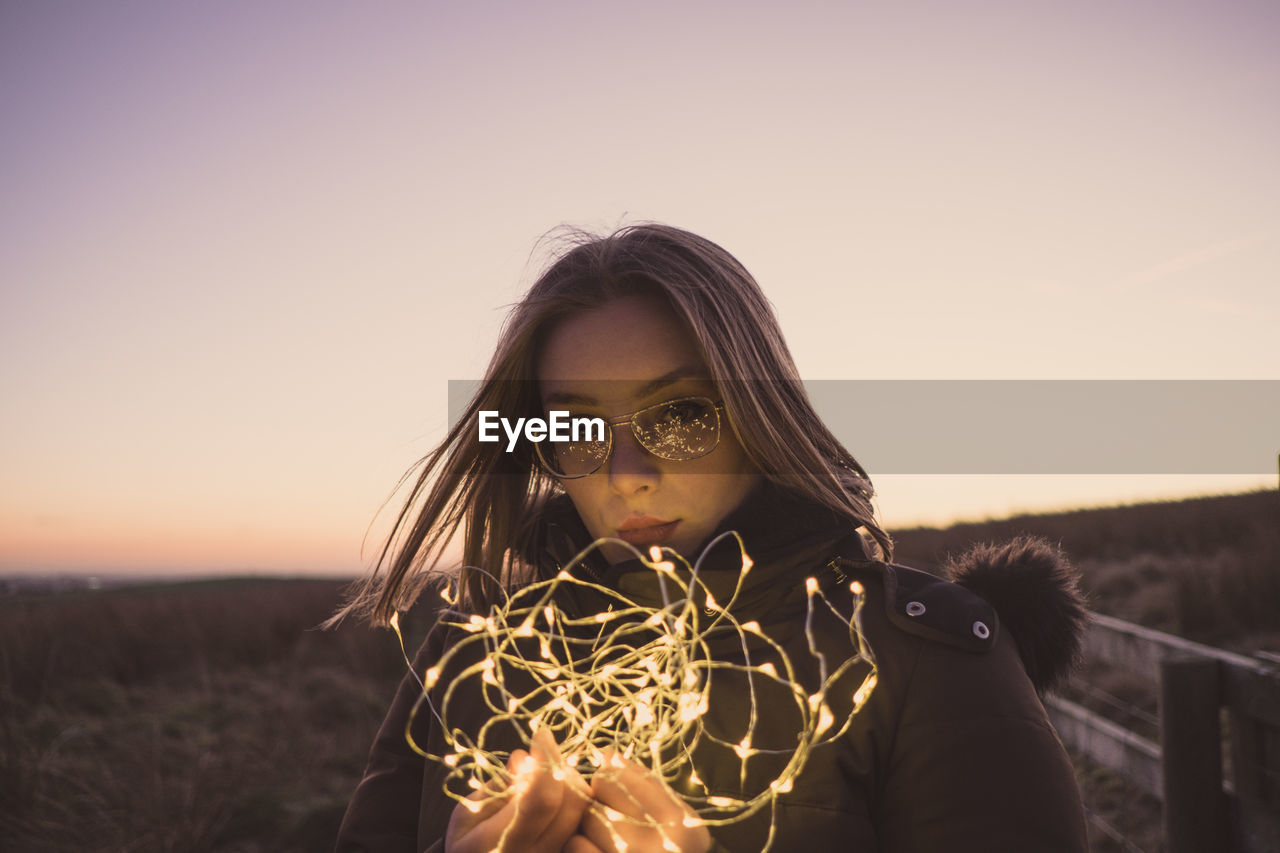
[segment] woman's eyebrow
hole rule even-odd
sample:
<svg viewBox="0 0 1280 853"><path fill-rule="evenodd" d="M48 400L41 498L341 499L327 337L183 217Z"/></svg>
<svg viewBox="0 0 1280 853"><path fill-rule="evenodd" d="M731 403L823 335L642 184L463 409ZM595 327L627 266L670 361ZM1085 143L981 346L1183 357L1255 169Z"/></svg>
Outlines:
<svg viewBox="0 0 1280 853"><path fill-rule="evenodd" d="M637 391L637 397L642 398L650 396L666 387L681 381L691 379L710 380L706 369L700 366L689 365L679 367L649 382Z"/></svg>
<svg viewBox="0 0 1280 853"><path fill-rule="evenodd" d="M637 391L635 395L638 399L652 395L666 387L687 379L709 380L707 370L700 366L680 366L648 382ZM595 397L567 392L555 392L544 397L544 404L585 405L597 405L599 401Z"/></svg>

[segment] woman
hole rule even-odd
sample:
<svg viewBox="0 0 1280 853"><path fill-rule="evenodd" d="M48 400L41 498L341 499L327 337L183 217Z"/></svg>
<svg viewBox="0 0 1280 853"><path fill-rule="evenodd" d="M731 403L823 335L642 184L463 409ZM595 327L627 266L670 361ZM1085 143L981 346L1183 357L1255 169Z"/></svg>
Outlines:
<svg viewBox="0 0 1280 853"><path fill-rule="evenodd" d="M413 663L380 732L339 834L338 851L673 850L1077 851L1087 849L1075 777L1036 693L1064 674L1075 657L1084 615L1068 566L1045 544L1027 540L974 552L953 567L959 585L891 564L892 542L874 519L870 478L812 411L769 304L748 272L721 247L666 225L641 225L580 242L554 262L513 310L478 394L438 449L428 456L374 573L335 619L356 612L384 625L416 599L449 537L462 526L464 572L455 613L444 615ZM508 756L503 790L445 794L458 775L437 759L503 709L453 683L484 663L482 651L466 656L466 613L481 619L517 589L540 589L554 577L573 579L549 593L567 619L601 612L611 593L652 613L668 613L672 593L643 553L655 545L653 556L702 557L689 599L709 616L731 611L734 625L759 627L760 642L741 653L796 662L793 690L761 691L763 666L707 669L707 701L697 722L709 735L690 749L682 778L647 772L638 756L613 755L592 774L567 763L551 731L485 729L497 756ZM480 412L495 412L512 422L557 410L606 421L604 435L577 442L479 441ZM695 805L747 801L762 790L769 804L738 821L696 820ZM796 737L811 716L786 706L789 695L822 696L825 738ZM737 655L740 629L730 643L706 646L711 667ZM739 747L726 734L744 725L749 708L751 728ZM798 775L787 770L799 743L806 754Z"/></svg>

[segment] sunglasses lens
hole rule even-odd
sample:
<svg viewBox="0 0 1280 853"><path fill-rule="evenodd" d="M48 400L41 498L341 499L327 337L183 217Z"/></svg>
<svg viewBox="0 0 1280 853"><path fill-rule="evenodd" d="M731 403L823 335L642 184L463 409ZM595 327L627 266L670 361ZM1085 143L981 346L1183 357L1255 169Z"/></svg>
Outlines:
<svg viewBox="0 0 1280 853"><path fill-rule="evenodd" d="M607 457L609 452L609 442L603 441L552 442L541 442L537 444L538 452L547 468L556 476L574 478L588 475L598 469Z"/></svg>
<svg viewBox="0 0 1280 853"><path fill-rule="evenodd" d="M634 419L634 430L640 444L649 452L661 458L672 461L689 460L706 455L716 447L719 437L719 421L714 402L703 398L692 398L666 402L637 413Z"/></svg>

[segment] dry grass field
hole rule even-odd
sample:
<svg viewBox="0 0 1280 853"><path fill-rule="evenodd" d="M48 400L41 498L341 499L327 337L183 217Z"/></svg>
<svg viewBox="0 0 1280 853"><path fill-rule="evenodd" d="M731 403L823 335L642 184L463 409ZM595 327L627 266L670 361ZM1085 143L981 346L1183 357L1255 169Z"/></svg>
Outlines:
<svg viewBox="0 0 1280 853"><path fill-rule="evenodd" d="M312 630L340 600L338 581L230 579L217 581L0 597L0 849L14 853L45 851L150 851L243 853L327 850L404 663L393 634L349 625L331 633ZM941 530L897 531L900 561L930 566L970 544L1033 531L1060 542L1082 567L1094 609L1232 649L1280 648L1280 494L1265 493L1013 519ZM1080 772L1092 809L1149 853L1158 849L1151 808L1111 777L1081 763ZM405 634L412 645L427 627L409 619ZM1097 850L1127 849L1099 835Z"/></svg>
<svg viewBox="0 0 1280 853"><path fill-rule="evenodd" d="M8 851L321 851L329 849L347 799L362 770L368 746L404 665L393 635L352 626L332 633L312 630L337 604L344 583L333 581L232 579L219 581L0 600L0 849Z"/></svg>

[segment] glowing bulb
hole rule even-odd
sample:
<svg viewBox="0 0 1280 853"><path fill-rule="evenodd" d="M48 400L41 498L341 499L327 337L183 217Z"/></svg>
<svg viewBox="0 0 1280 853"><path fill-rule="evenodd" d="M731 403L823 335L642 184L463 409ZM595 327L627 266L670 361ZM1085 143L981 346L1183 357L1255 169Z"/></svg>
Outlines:
<svg viewBox="0 0 1280 853"><path fill-rule="evenodd" d="M768 676L776 679L778 675L776 668L771 662L765 662L759 666L759 670Z"/></svg>
<svg viewBox="0 0 1280 853"><path fill-rule="evenodd" d="M856 595L862 595L864 591L864 587L860 582L855 580L850 583L850 591Z"/></svg>
<svg viewBox="0 0 1280 853"><path fill-rule="evenodd" d="M834 721L834 715L827 705L823 703L819 712L819 720L818 725L815 730L815 735L820 735L831 727Z"/></svg>
<svg viewBox="0 0 1280 853"><path fill-rule="evenodd" d="M865 702L870 694L874 689L878 680L875 674L869 674L854 695L855 708L860 708Z"/></svg>
<svg viewBox="0 0 1280 853"><path fill-rule="evenodd" d="M708 610L715 611L721 610L720 606L710 591L707 591L705 599L706 607Z"/></svg>
<svg viewBox="0 0 1280 853"><path fill-rule="evenodd" d="M738 744L734 746L734 753L741 759L745 759L755 752L751 749L749 736L742 739Z"/></svg>
<svg viewBox="0 0 1280 853"><path fill-rule="evenodd" d="M807 593L811 596L817 592L818 588L818 583L815 577L807 577L805 584Z"/></svg>
<svg viewBox="0 0 1280 853"><path fill-rule="evenodd" d="M426 689L430 689L438 682L440 675L440 668L437 666L433 666L426 670L424 683Z"/></svg>
<svg viewBox="0 0 1280 853"><path fill-rule="evenodd" d="M656 563L662 561L662 553L661 548L657 545L651 545L649 551L650 560Z"/></svg>

